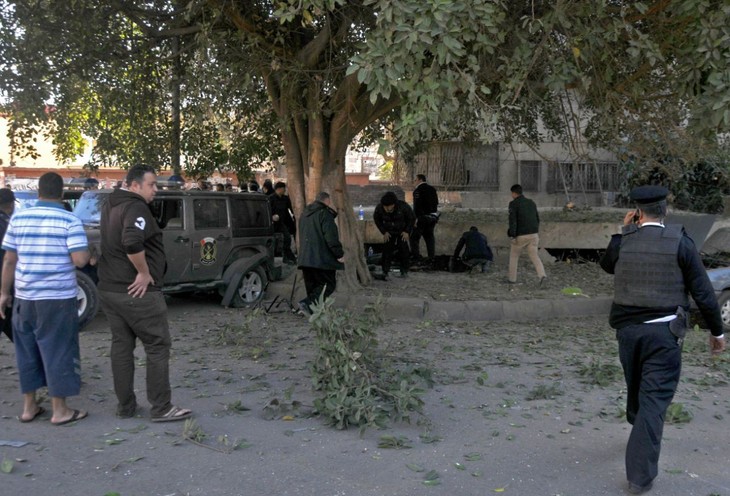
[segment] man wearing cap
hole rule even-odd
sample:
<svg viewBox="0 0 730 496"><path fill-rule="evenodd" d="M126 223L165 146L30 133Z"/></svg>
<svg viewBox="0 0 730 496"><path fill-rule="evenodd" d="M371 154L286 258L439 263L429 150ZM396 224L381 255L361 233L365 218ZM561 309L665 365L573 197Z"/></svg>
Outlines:
<svg viewBox="0 0 730 496"><path fill-rule="evenodd" d="M15 195L8 187L0 189L0 245L3 239L15 207ZM12 311L10 306L6 310L6 318L0 320L0 326L4 334L13 342L12 331ZM3 259L5 251L0 247L0 264Z"/></svg>
<svg viewBox="0 0 730 496"><path fill-rule="evenodd" d="M384 280L387 280L394 251L398 252L399 265L401 277L407 277L409 265L409 247L408 242L416 220L416 216L411 208L405 201L399 200L394 192L387 192L381 199L380 203L376 206L373 217L375 224L384 237L384 242L381 263Z"/></svg>
<svg viewBox="0 0 730 496"><path fill-rule="evenodd" d="M712 354L720 354L725 348L720 311L712 287L694 243L687 235L681 225L664 225L667 208L667 189L660 186L642 186L631 191L630 199L636 203L636 208L625 215L621 234L614 235L600 264L605 271L615 275L615 293L609 319L610 325L616 329L620 357L627 385L627 420L633 426L627 445L625 459L629 493L640 494L650 490L657 473L665 413L675 393L681 370L681 346L687 326L688 294L692 296L710 328L709 346Z"/></svg>
<svg viewBox="0 0 730 496"><path fill-rule="evenodd" d="M293 215L293 207L289 196L285 194L286 190L286 183L279 181L274 186L274 194L268 196L274 225L274 229L276 233L281 233L283 237L283 262L289 264L296 264L296 258L291 248L292 238L296 232L296 224Z"/></svg>

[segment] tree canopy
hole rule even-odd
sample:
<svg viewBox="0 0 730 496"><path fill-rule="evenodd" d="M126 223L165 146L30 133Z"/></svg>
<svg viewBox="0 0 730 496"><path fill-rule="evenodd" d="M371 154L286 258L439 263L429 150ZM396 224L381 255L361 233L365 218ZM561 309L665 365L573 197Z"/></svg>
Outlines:
<svg viewBox="0 0 730 496"><path fill-rule="evenodd" d="M400 143L407 144L437 136L468 136L485 140L517 140L536 144L550 134L572 144L585 139L602 146L664 150L676 142L709 143L730 127L730 6L722 0L599 0L588 2L564 0L191 0L132 0L2 1L0 37L0 89L18 129L44 122L43 103L53 101L58 154L66 157L78 152L81 133L95 138L94 163L170 162L176 109L180 108L181 144L186 169L200 175L212 167L237 167L278 155L281 145L286 159L289 189L297 211L322 188L330 189L341 212L340 225L351 260L361 260L362 249L344 184L344 158L347 147L360 132L387 119ZM363 263L348 272L348 281L369 280Z"/></svg>

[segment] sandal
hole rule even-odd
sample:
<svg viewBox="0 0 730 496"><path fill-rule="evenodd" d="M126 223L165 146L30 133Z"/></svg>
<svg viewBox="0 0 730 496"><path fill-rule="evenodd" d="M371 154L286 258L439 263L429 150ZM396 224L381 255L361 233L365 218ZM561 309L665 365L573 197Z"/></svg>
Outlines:
<svg viewBox="0 0 730 496"><path fill-rule="evenodd" d="M174 405L167 413L161 416L151 418L151 422L169 422L182 420L188 418L192 415L192 411L188 409L183 409Z"/></svg>

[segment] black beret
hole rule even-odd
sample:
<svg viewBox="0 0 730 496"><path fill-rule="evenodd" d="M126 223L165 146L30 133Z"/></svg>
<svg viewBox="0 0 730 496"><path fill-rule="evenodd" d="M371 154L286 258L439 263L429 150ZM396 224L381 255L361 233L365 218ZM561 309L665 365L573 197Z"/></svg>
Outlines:
<svg viewBox="0 0 730 496"><path fill-rule="evenodd" d="M281 188L286 188L286 183L279 181L274 186L274 188L275 190Z"/></svg>
<svg viewBox="0 0 730 496"><path fill-rule="evenodd" d="M0 188L0 204L5 204L14 203L15 201L15 196L13 192L8 188Z"/></svg>
<svg viewBox="0 0 730 496"><path fill-rule="evenodd" d="M669 192L665 187L654 185L647 185L643 186L637 187L630 191L629 199L638 204L650 204L659 202L665 200Z"/></svg>

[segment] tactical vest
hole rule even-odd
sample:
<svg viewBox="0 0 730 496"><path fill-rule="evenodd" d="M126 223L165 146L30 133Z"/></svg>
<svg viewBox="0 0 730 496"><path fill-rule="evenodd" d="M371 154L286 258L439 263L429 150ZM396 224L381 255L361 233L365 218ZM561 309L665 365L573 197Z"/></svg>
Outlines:
<svg viewBox="0 0 730 496"><path fill-rule="evenodd" d="M683 227L679 225L669 225L662 229L648 227L640 229L632 225L627 228L622 236L619 257L615 267L615 291L614 300L616 304L641 307L666 307L687 306L689 303L682 272L677 260L679 245L683 235Z"/></svg>

